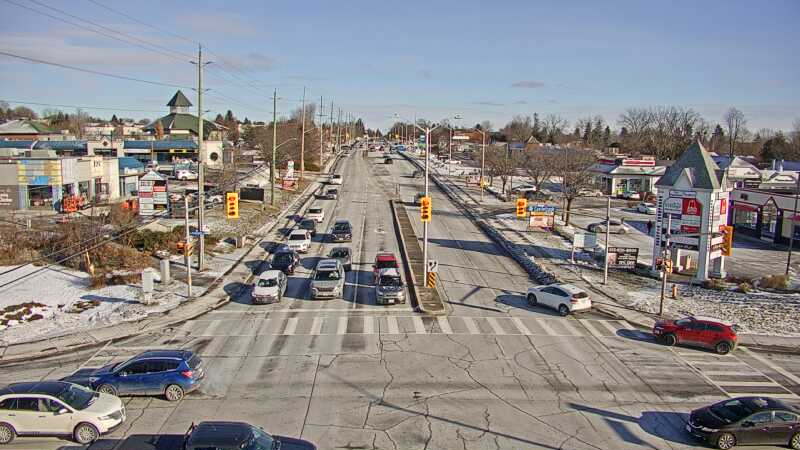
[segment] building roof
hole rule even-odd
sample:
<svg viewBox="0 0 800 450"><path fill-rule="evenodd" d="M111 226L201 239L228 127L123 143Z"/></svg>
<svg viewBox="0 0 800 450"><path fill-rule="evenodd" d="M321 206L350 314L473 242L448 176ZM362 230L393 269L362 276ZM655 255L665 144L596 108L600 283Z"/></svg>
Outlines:
<svg viewBox="0 0 800 450"><path fill-rule="evenodd" d="M716 190L724 185L725 174L713 160L711 156L700 142L696 141L688 149L683 152L673 165L667 168L664 175L656 182L656 186L660 186L669 187L674 186L682 174L686 174L691 182L693 188L701 189Z"/></svg>
<svg viewBox="0 0 800 450"><path fill-rule="evenodd" d="M188 99L182 92L180 89L175 94L167 104L167 106L174 107L189 107L193 105Z"/></svg>
<svg viewBox="0 0 800 450"><path fill-rule="evenodd" d="M125 140L123 144L123 149L154 150L154 151L176 149L197 149L197 143L191 139L165 139L163 140Z"/></svg>
<svg viewBox="0 0 800 450"><path fill-rule="evenodd" d="M31 134L44 134L55 133L56 131L50 128L41 122L24 119L19 119L0 124L0 135Z"/></svg>
<svg viewBox="0 0 800 450"><path fill-rule="evenodd" d="M131 169L137 171L144 171L144 164L136 158L130 157L118 157L118 163L119 169L124 172L125 169Z"/></svg>
<svg viewBox="0 0 800 450"><path fill-rule="evenodd" d="M196 135L198 134L198 118L194 115L186 113L173 112L152 122L143 128L143 131L155 132L156 128L156 123L160 122L166 134L172 130L187 130ZM213 122L204 119L204 138L207 137L209 132L221 130L223 127Z"/></svg>
<svg viewBox="0 0 800 450"><path fill-rule="evenodd" d="M731 158L727 155L717 155L711 157L720 169L735 168L748 168L758 170L758 169L754 164L747 160L739 156L735 156Z"/></svg>
<svg viewBox="0 0 800 450"><path fill-rule="evenodd" d="M86 141L80 140L51 141L45 140L40 141L36 140L0 140L0 148L8 148L19 149L62 150L60 151L68 150L77 151L82 150L86 150Z"/></svg>

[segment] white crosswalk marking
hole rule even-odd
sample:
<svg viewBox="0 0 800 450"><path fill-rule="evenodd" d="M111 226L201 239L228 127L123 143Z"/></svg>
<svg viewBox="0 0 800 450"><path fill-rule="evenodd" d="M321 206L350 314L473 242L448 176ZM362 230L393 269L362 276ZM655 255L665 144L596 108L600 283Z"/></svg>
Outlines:
<svg viewBox="0 0 800 450"><path fill-rule="evenodd" d="M492 317L487 318L487 320L495 335L503 335L507 334L503 329L498 322L496 318Z"/></svg>
<svg viewBox="0 0 800 450"><path fill-rule="evenodd" d="M441 316L437 316L437 322L439 325L439 327L444 334L452 334L453 332L451 327L446 317Z"/></svg>
<svg viewBox="0 0 800 450"><path fill-rule="evenodd" d="M339 318L339 319L337 331L337 334L340 335L346 334L347 328L348 318L347 316L343 316Z"/></svg>
<svg viewBox="0 0 800 450"><path fill-rule="evenodd" d="M602 321L598 321L612 334L610 335L616 335L617 331L617 330L609 321L603 320Z"/></svg>
<svg viewBox="0 0 800 450"><path fill-rule="evenodd" d="M364 316L363 319L363 334L374 334L374 326L373 317L368 316Z"/></svg>
<svg viewBox="0 0 800 450"><path fill-rule="evenodd" d="M788 379L792 380L796 385L800 385L800 377L796 376L788 371L746 348L742 349L748 353L749 357L750 356L779 373Z"/></svg>
<svg viewBox="0 0 800 450"><path fill-rule="evenodd" d="M311 329L309 334L314 335L319 335L321 332L323 324L323 320L325 320L321 317L315 317L313 321Z"/></svg>
<svg viewBox="0 0 800 450"><path fill-rule="evenodd" d="M575 320L567 319L560 322L568 331L569 335L576 336L583 336L583 333L580 332L575 324Z"/></svg>
<svg viewBox="0 0 800 450"><path fill-rule="evenodd" d="M635 326L634 328L630 323L625 320L618 320L617 322L624 328L630 330L635 330Z"/></svg>
<svg viewBox="0 0 800 450"><path fill-rule="evenodd" d="M298 318L294 317L288 319L284 332L285 335L291 335L295 334L298 322Z"/></svg>
<svg viewBox="0 0 800 450"><path fill-rule="evenodd" d="M398 323L396 317L392 316L387 316L386 319L387 323L388 333L389 334L393 335L400 334L399 331Z"/></svg>
<svg viewBox="0 0 800 450"><path fill-rule="evenodd" d="M535 319L538 325L544 330L546 334L553 336L557 335L557 334L553 329L545 320L540 318Z"/></svg>
<svg viewBox="0 0 800 450"><path fill-rule="evenodd" d="M528 327L522 322L520 318L516 317L512 317L512 322L520 332L521 333L525 335L530 335L532 334Z"/></svg>
<svg viewBox="0 0 800 450"><path fill-rule="evenodd" d="M590 321L586 319L578 319L581 324L595 337L600 338L604 337L590 324Z"/></svg>
<svg viewBox="0 0 800 450"><path fill-rule="evenodd" d="M473 319L470 317L462 317L462 319L466 327L470 334L480 334L480 331Z"/></svg>
<svg viewBox="0 0 800 450"><path fill-rule="evenodd" d="M425 334L426 332L424 324L421 317L417 316L412 317L412 321L414 325L415 333L418 334Z"/></svg>

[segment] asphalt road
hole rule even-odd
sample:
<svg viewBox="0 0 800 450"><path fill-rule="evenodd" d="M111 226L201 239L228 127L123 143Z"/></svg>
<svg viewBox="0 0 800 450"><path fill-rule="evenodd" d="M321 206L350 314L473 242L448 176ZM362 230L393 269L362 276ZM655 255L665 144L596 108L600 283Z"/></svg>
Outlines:
<svg viewBox="0 0 800 450"><path fill-rule="evenodd" d="M120 341L103 348L0 368L0 383L60 377L122 359L146 349L180 347L197 350L206 362L207 377L201 389L172 404L160 398L125 398L128 422L90 448L110 449L128 434L183 433L194 422L213 419L249 421L273 433L307 439L324 449L678 449L701 447L682 431L686 415L693 407L751 390L800 400L800 356L756 353L741 349L726 357L695 349L662 347L628 323L594 313L564 318L526 304L522 295L530 283L526 275L432 186L434 217L430 227L430 254L440 262L440 292L452 311L447 317L428 317L413 313L409 305L376 306L371 284L371 261L379 250L397 250L384 191L398 190L407 202L420 187L422 180L410 178L411 164L401 160L385 166L382 158L362 158L356 151L339 167L345 181L339 201L317 200L326 207L327 224L339 217L353 222L355 258L344 299L327 301L308 300L306 279L317 257L333 245L317 241L290 282L288 298L276 305L251 305L247 292L224 307L170 330ZM7 449L83 449L67 441L50 438L20 438ZM417 209L408 205L413 225L421 232Z"/></svg>

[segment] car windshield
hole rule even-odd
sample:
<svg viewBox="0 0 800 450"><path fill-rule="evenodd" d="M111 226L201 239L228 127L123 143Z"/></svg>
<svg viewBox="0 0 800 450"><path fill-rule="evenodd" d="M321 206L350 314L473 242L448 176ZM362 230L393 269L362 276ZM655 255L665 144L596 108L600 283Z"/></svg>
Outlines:
<svg viewBox="0 0 800 450"><path fill-rule="evenodd" d="M271 278L267 279L260 279L258 282L258 287L272 287L277 286L277 279Z"/></svg>
<svg viewBox="0 0 800 450"><path fill-rule="evenodd" d="M748 416L754 412L752 406L740 400L731 400L729 401L724 401L711 406L710 409L712 413L729 423L734 423Z"/></svg>
<svg viewBox="0 0 800 450"><path fill-rule="evenodd" d="M349 251L345 249L337 249L331 251L330 256L333 258L347 258L349 255Z"/></svg>
<svg viewBox="0 0 800 450"><path fill-rule="evenodd" d="M349 231L350 229L350 225L347 223L336 223L333 228L336 231Z"/></svg>
<svg viewBox="0 0 800 450"><path fill-rule="evenodd" d="M304 229L311 229L315 228L315 221L311 220L304 220L300 223L300 227Z"/></svg>
<svg viewBox="0 0 800 450"><path fill-rule="evenodd" d="M327 193L332 194L337 194L338 191L335 189L331 189L327 191L329 192Z"/></svg>
<svg viewBox="0 0 800 450"><path fill-rule="evenodd" d="M253 427L253 434L242 447L243 450L273 450L278 448L277 442L271 436L259 429Z"/></svg>
<svg viewBox="0 0 800 450"><path fill-rule="evenodd" d="M287 253L280 253L275 255L274 260L275 263L279 263L284 264L292 262L292 258L291 254Z"/></svg>
<svg viewBox="0 0 800 450"><path fill-rule="evenodd" d="M397 276L385 275L380 277L379 285L384 286L396 287L400 287L402 284L401 278Z"/></svg>
<svg viewBox="0 0 800 450"><path fill-rule="evenodd" d="M74 385L70 385L62 391L56 397L64 403L77 410L83 410L92 404L99 394L81 386Z"/></svg>
<svg viewBox="0 0 800 450"><path fill-rule="evenodd" d="M289 240L298 241L306 240L308 238L307 237L304 233L302 234L294 234L290 235Z"/></svg>
<svg viewBox="0 0 800 450"><path fill-rule="evenodd" d="M692 319L688 318L684 318L676 321L675 324L682 327L686 326L692 322Z"/></svg>
<svg viewBox="0 0 800 450"><path fill-rule="evenodd" d="M340 276L339 272L335 270L321 270L317 271L314 279L321 281L340 280Z"/></svg>
<svg viewBox="0 0 800 450"><path fill-rule="evenodd" d="M322 209L320 208L312 208L307 211L311 214L318 214L322 212Z"/></svg>
<svg viewBox="0 0 800 450"><path fill-rule="evenodd" d="M379 269L386 268L394 268L398 267L395 260L380 260L377 262L377 266Z"/></svg>

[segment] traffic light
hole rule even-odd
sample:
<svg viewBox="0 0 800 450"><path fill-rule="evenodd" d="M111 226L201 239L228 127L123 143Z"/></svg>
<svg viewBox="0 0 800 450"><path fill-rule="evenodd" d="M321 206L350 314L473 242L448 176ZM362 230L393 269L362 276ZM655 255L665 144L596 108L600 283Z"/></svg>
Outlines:
<svg viewBox="0 0 800 450"><path fill-rule="evenodd" d="M518 198L516 201L516 216L519 217L525 217L526 213L527 203L527 199L525 198Z"/></svg>
<svg viewBox="0 0 800 450"><path fill-rule="evenodd" d="M226 218L231 219L239 219L239 196L237 192L226 192Z"/></svg>
<svg viewBox="0 0 800 450"><path fill-rule="evenodd" d="M722 229L723 236L723 240L721 250L723 256L732 256L733 236L733 226L723 226Z"/></svg>
<svg viewBox="0 0 800 450"><path fill-rule="evenodd" d="M192 252L193 247L190 241L187 245L186 241L179 241L176 245L177 249L180 254L191 254Z"/></svg>
<svg viewBox="0 0 800 450"><path fill-rule="evenodd" d="M425 196L420 199L420 217L422 222L430 222L432 214L432 210L431 197Z"/></svg>

